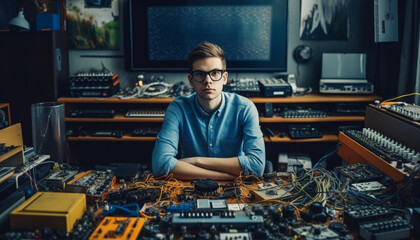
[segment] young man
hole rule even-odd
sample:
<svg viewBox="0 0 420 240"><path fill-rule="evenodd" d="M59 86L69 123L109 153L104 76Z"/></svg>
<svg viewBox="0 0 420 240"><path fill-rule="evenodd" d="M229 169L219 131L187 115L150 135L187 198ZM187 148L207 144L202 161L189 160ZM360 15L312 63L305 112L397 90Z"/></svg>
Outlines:
<svg viewBox="0 0 420 240"><path fill-rule="evenodd" d="M188 75L189 84L194 88L195 93L187 97L182 96L175 99L170 103L166 111L163 125L158 135L152 157L152 164L153 172L155 176L173 174L177 179L189 180L197 178L211 178L215 180L227 180L236 178L243 171L244 175L254 175L261 176L264 170L265 162L265 147L262 133L259 126L259 117L255 105L247 98L231 93L222 92L223 86L227 83L228 75L226 68L226 62L223 50L217 45L205 41L193 49L188 57L188 65L191 71ZM181 156L178 160L177 155Z"/></svg>

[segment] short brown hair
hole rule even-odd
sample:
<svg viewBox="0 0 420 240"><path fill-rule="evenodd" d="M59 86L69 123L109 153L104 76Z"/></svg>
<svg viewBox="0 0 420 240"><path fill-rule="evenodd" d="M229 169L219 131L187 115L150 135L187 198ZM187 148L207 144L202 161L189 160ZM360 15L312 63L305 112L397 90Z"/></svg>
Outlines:
<svg viewBox="0 0 420 240"><path fill-rule="evenodd" d="M193 65L194 62L198 60L210 57L217 57L221 59L222 63L224 69L226 69L226 61L223 49L219 46L213 43L207 42L203 42L196 46L189 54L187 60L190 71L192 71Z"/></svg>

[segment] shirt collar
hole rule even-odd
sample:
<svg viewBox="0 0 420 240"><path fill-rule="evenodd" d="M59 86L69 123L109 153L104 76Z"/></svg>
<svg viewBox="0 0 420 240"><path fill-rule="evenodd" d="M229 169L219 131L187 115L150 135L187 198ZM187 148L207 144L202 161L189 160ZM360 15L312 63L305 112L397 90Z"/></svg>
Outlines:
<svg viewBox="0 0 420 240"><path fill-rule="evenodd" d="M203 110L198 102L198 99L197 94L195 94L194 99L194 103L195 107L199 114L203 117L208 116L206 117L211 116L208 113ZM219 117L220 117L221 111L225 108L226 104L226 97L224 92L221 93L222 99L222 100L221 104L218 109L213 113L218 115L216 116Z"/></svg>

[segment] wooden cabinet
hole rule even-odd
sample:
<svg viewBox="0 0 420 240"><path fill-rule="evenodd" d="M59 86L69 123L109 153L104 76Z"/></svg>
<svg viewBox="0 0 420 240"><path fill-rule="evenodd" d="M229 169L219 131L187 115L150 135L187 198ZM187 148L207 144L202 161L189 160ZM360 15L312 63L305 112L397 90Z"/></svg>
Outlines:
<svg viewBox="0 0 420 240"><path fill-rule="evenodd" d="M135 161L142 159L149 161L156 137L153 133L159 130L163 122L163 116L153 117L126 117L127 113L131 110L154 113L164 111L173 98L127 99L103 98L59 98L58 101L66 104L66 126L68 134L68 140L71 150L78 162L91 161L114 162L129 158ZM380 98L375 96L325 95L313 94L302 96L264 98L260 97L249 98L255 103L260 114L260 124L264 127L270 128L275 136L265 137L265 141L269 144L276 143L304 143L309 144L314 143L318 144L329 143L336 144L338 140L338 128L343 127L362 126L364 119L363 109L370 103ZM288 130L289 124L309 124L320 129L323 136L319 138L293 139L289 137ZM327 112L326 117L296 118L285 118L278 114L285 109L315 109ZM268 117L264 110L267 104L272 105L274 113L272 117ZM143 135L133 133L140 130L144 130ZM138 159L133 159L132 154L135 156L144 155ZM88 154L90 150L95 154Z"/></svg>

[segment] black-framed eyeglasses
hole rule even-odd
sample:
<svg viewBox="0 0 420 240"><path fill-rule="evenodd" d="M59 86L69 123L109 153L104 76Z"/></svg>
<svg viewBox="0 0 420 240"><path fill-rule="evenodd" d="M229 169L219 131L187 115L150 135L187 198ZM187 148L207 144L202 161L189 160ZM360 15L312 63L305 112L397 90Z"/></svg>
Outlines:
<svg viewBox="0 0 420 240"><path fill-rule="evenodd" d="M226 72L226 70L219 70L215 69L217 70L212 70L208 72L197 70L191 72L192 78L194 81L199 82L203 82L208 74L210 78L213 81L217 81L221 80L224 72Z"/></svg>

